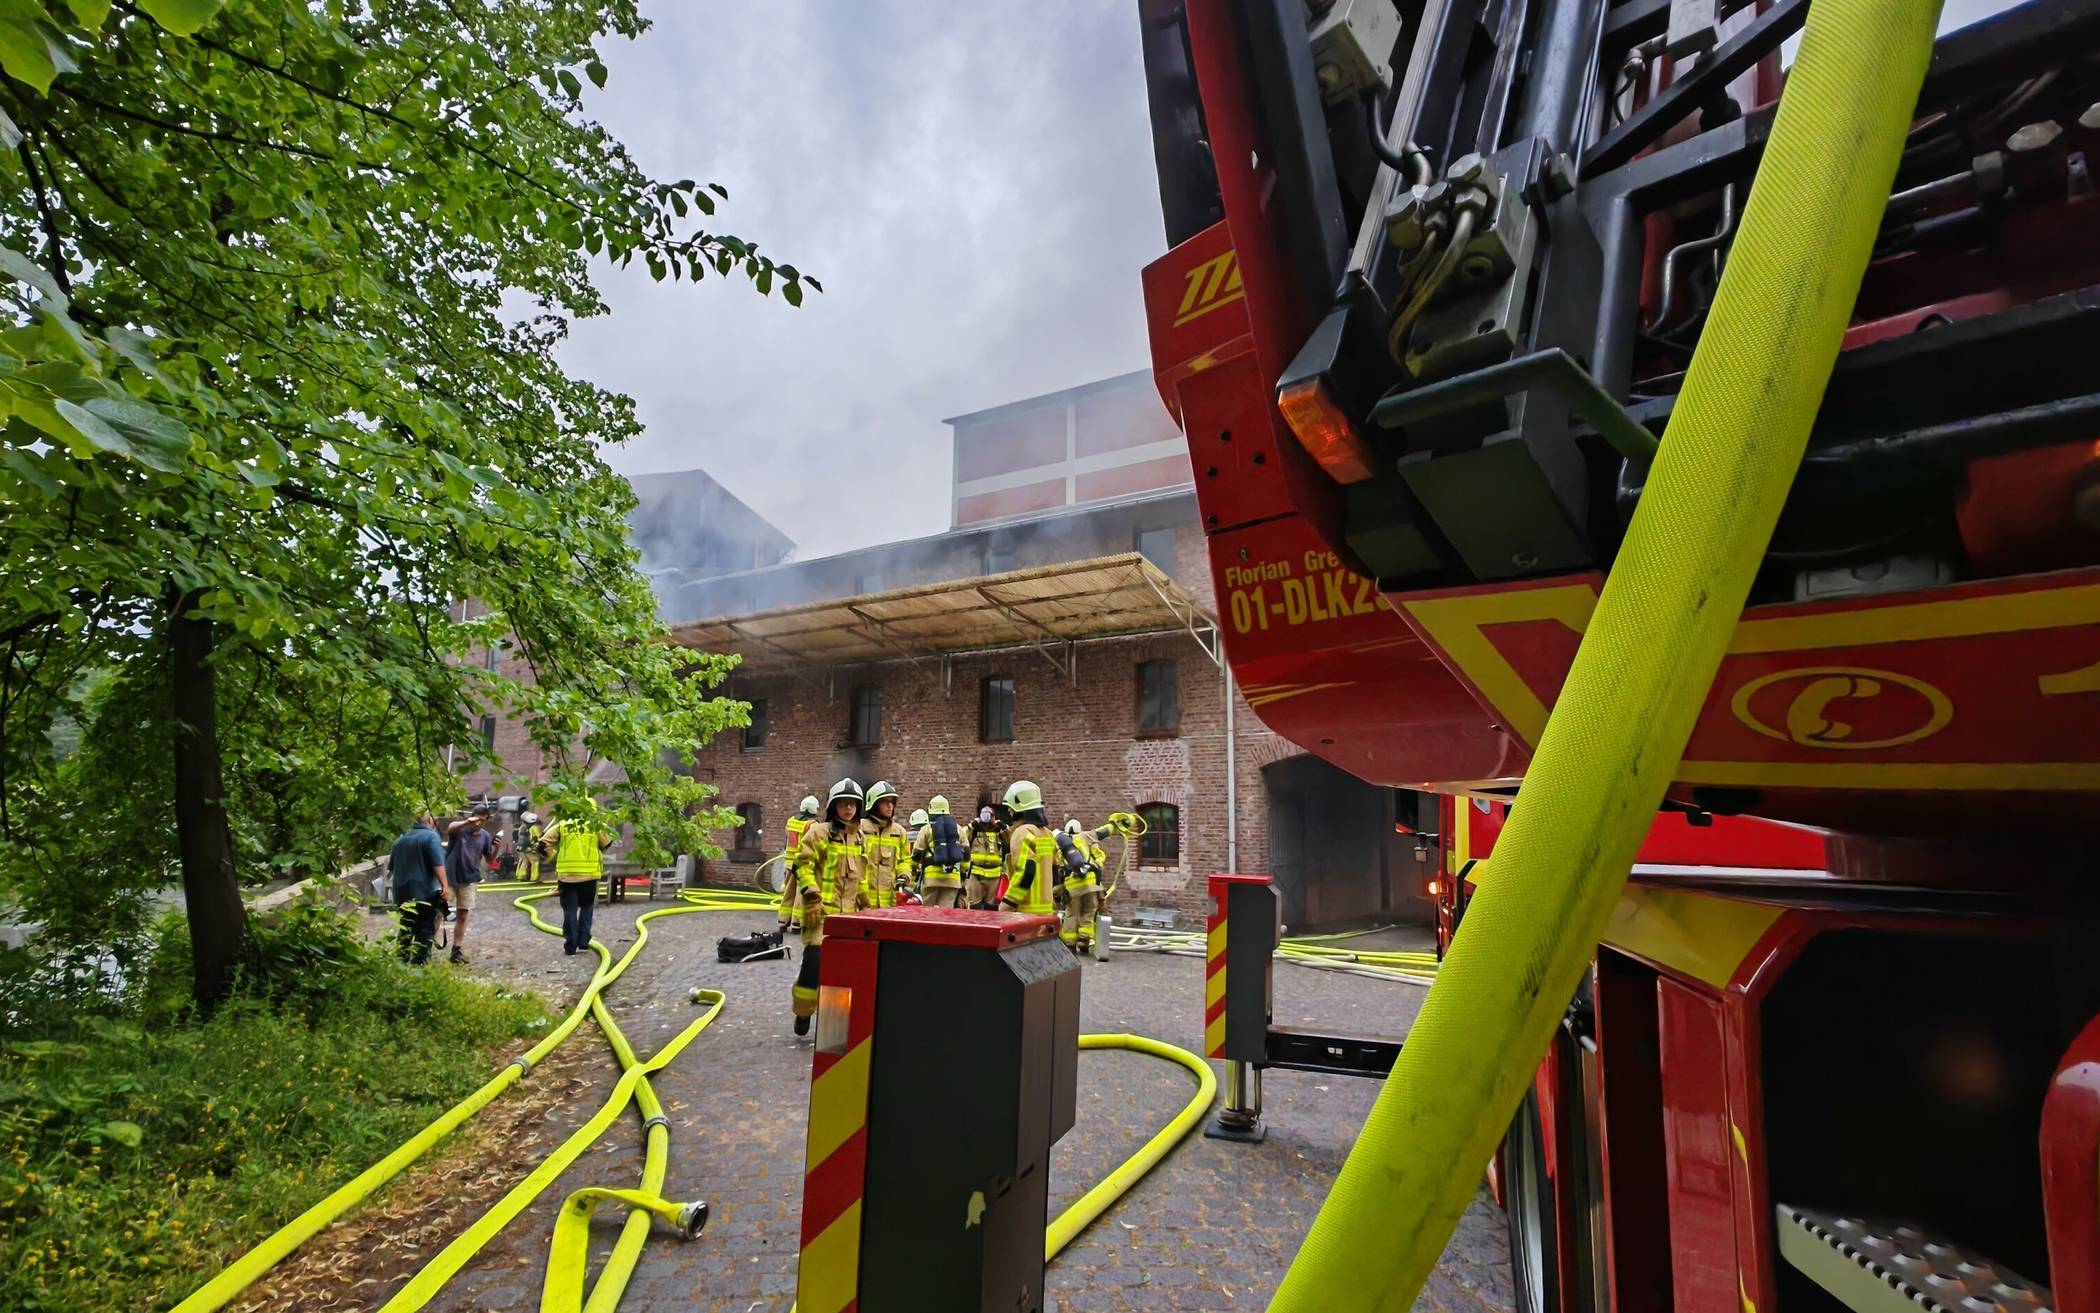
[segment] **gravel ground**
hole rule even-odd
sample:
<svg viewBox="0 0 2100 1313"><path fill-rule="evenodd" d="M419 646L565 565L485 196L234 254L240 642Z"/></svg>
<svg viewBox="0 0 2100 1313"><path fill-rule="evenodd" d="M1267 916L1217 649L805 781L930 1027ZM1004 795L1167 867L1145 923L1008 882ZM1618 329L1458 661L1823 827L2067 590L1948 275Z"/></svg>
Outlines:
<svg viewBox="0 0 2100 1313"><path fill-rule="evenodd" d="M715 937L770 925L766 913L695 913L652 922L650 947L606 997L628 1038L646 1057L694 1016L690 990L708 985L729 995L720 1017L654 1082L673 1124L667 1195L710 1200L714 1212L704 1238L688 1245L660 1233L646 1247L622 1308L784 1313L793 1301L810 1046L788 1032L789 963L719 964L712 959ZM1378 1091L1373 1081L1278 1072L1265 1081L1267 1141L1251 1146L1191 1137L1058 1258L1050 1270L1051 1308L1064 1312L1261 1309L1279 1281ZM1188 1073L1143 1055L1107 1052L1081 1058L1077 1127L1053 1152L1052 1215L1153 1134L1188 1099ZM550 1191L472 1262L430 1307L449 1310L536 1308L553 1210L569 1191L588 1185L631 1185L639 1178L641 1134L632 1113L614 1134L582 1156ZM1190 957L1123 954L1084 967L1082 1030L1136 1032L1194 1049L1200 1047L1201 962ZM1278 1022L1368 1033L1404 1034L1425 991L1415 986L1279 965L1275 978ZM573 1001L595 959L566 956L493 894L477 914L468 947L473 971ZM1483 1195L1469 1210L1416 1309L1453 1313L1499 1313L1512 1303L1501 1215ZM541 1120L524 1142L549 1148L585 1119L596 1102L583 1095L527 1115ZM664 902L599 906L596 929L617 955L633 940L632 918ZM568 1045L590 1047L600 1057L575 1065L597 1094L609 1089L618 1069L588 1021ZM365 1288L390 1292L408 1273L392 1264ZM464 1164L438 1162L421 1170L470 1176ZM468 1218L494 1197L458 1201ZM598 1226L601 1255L617 1228ZM504 1117L500 1102L482 1116Z"/></svg>

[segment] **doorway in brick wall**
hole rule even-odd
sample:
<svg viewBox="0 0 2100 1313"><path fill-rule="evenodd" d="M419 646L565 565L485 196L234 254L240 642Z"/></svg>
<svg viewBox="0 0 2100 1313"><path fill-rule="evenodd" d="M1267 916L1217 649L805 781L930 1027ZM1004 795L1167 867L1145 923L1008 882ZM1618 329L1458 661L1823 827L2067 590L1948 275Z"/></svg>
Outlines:
<svg viewBox="0 0 2100 1313"><path fill-rule="evenodd" d="M1297 930L1375 919L1408 923L1427 922L1432 908L1420 884L1429 868L1416 860L1417 837L1395 829L1395 790L1374 786L1317 757L1304 754L1266 765L1262 771L1267 807L1270 870L1278 889L1285 923Z"/></svg>

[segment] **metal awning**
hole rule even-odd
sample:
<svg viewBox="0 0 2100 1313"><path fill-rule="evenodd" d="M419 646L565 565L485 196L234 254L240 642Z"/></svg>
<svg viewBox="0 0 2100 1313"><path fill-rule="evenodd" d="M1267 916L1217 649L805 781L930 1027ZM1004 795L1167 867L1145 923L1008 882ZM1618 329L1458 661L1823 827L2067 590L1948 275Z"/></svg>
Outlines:
<svg viewBox="0 0 2100 1313"><path fill-rule="evenodd" d="M1214 663L1221 660L1215 623L1180 584L1136 552L737 615L704 619L673 628L673 641L708 651L739 654L748 673L807 672L813 668L902 660L923 661L1011 649L1033 648L1065 675L1073 674L1072 646L1080 641L1179 632L1192 635Z"/></svg>

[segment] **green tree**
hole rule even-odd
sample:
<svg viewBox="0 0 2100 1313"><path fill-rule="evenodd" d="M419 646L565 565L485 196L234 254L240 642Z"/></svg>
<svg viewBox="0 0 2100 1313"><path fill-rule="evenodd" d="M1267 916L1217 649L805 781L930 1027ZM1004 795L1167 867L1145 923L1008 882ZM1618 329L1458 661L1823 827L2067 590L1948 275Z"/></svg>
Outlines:
<svg viewBox="0 0 2100 1313"><path fill-rule="evenodd" d="M583 82L605 83L595 43L645 30L631 0L0 0L0 260L11 310L0 344L0 866L26 902L76 905L179 869L191 919L197 997L210 1004L227 990L244 935L239 880L267 869L308 870L394 826L407 799L431 800L430 765L447 742L475 755L470 719L484 707L524 714L576 789L594 764L615 765L611 801L653 853L699 849L721 817L681 766L714 731L742 721L743 705L712 696L729 662L667 644L623 536L631 494L599 454L638 431L631 401L564 373L553 355L571 321L605 311L589 275L594 261L642 262L658 280L733 275L797 305L819 283L709 225L724 188L651 178L583 108ZM507 633L531 677L499 677L459 658ZM84 747L62 760L53 735L70 724ZM461 621L452 603L471 596L490 613ZM109 829L115 811L135 818L121 844Z"/></svg>

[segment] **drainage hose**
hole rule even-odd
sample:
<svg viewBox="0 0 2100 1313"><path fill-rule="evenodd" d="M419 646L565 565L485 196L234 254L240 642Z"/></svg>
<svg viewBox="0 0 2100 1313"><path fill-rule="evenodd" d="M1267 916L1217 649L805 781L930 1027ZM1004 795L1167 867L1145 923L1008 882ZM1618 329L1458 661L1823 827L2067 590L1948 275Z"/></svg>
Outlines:
<svg viewBox="0 0 2100 1313"><path fill-rule="evenodd" d="M1938 0L1819 0L1813 7L1723 279L1637 511L1495 852L1495 878L1482 884L1361 1135L1270 1307L1272 1313L1408 1310L1442 1251L1589 960L1675 768L1732 632L1805 445L1858 291L1932 48Z"/></svg>

